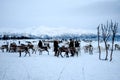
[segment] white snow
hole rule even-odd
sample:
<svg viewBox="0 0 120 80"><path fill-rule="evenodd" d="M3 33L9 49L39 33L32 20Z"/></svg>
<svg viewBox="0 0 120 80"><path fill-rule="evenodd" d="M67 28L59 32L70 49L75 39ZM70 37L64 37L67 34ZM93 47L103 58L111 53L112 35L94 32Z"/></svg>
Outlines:
<svg viewBox="0 0 120 80"><path fill-rule="evenodd" d="M119 80L120 78L120 51L114 51L113 58L112 62L100 60L98 58L98 52L99 51L95 50L94 51L93 55L89 55L88 53L84 53L83 48L80 55L80 53L79 52L79 56L70 57L68 58L54 57L54 54L53 49L50 49L50 55L47 55L47 52L43 52L42 55L39 55L38 51L37 54L31 54L30 58L28 55L25 57L24 58L24 53L22 53L22 57L20 58L18 54L19 53L9 53L0 51L0 80ZM92 43L94 46L95 47L97 46L97 42L92 42ZM102 58L104 58L105 54L105 52L102 52ZM86 43L84 43L82 42L81 46L83 47ZM4 41L0 41L1 45ZM97 48L93 48L95 49Z"/></svg>

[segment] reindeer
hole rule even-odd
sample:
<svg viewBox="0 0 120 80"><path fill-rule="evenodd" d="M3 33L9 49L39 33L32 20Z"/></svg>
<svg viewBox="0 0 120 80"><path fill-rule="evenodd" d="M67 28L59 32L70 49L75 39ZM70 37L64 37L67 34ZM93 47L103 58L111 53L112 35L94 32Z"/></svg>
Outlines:
<svg viewBox="0 0 120 80"><path fill-rule="evenodd" d="M48 56L49 54L48 48L50 47L44 46L42 47L38 47L39 54L42 54L42 51L44 51L48 52Z"/></svg>
<svg viewBox="0 0 120 80"><path fill-rule="evenodd" d="M118 50L116 49L120 50L120 46L117 44L115 44L115 50Z"/></svg>
<svg viewBox="0 0 120 80"><path fill-rule="evenodd" d="M8 45L2 45L0 48L2 51L3 53L4 51L5 48L7 53L8 49L9 51Z"/></svg>
<svg viewBox="0 0 120 80"><path fill-rule="evenodd" d="M89 52L89 54L93 54L93 47L90 43L89 45L84 46L84 52L87 53Z"/></svg>
<svg viewBox="0 0 120 80"><path fill-rule="evenodd" d="M31 42L29 43L27 43L29 44L25 46L29 47L27 48L32 50L32 54L35 52L36 55L36 49L35 49L33 44Z"/></svg>
<svg viewBox="0 0 120 80"><path fill-rule="evenodd" d="M21 57L21 52L25 52L24 58L27 54L30 56L30 53L27 46L25 45L20 45L22 46L17 46L16 49L17 52L19 52L19 57Z"/></svg>
<svg viewBox="0 0 120 80"><path fill-rule="evenodd" d="M81 54L80 42L81 41L75 41L75 46L77 54L79 51Z"/></svg>
<svg viewBox="0 0 120 80"><path fill-rule="evenodd" d="M39 40L38 47L39 55L42 54L42 51L47 51L48 53L49 56L49 51L47 50L51 47L48 45L43 46L43 44L41 40Z"/></svg>
<svg viewBox="0 0 120 80"><path fill-rule="evenodd" d="M16 50L17 46L15 42L11 43L9 48L9 52L16 52Z"/></svg>
<svg viewBox="0 0 120 80"><path fill-rule="evenodd" d="M62 52L65 52L65 55L63 56L69 57L68 53L70 52L68 47L62 46L63 47L59 47L58 51L58 55L57 56L61 55L61 57L63 57Z"/></svg>
<svg viewBox="0 0 120 80"><path fill-rule="evenodd" d="M78 52L75 47L73 48L71 48L63 46L61 47L59 47L58 52L58 57L60 54L62 58L63 57L62 52L66 53L64 55L64 56L69 57L69 53L71 53L72 56L72 52L75 56L75 53L78 57Z"/></svg>

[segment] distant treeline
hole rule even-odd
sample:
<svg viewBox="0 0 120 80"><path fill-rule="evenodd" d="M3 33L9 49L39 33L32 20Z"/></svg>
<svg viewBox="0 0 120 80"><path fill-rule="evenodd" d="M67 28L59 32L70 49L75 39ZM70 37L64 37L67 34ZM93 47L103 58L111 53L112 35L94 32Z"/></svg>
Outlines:
<svg viewBox="0 0 120 80"><path fill-rule="evenodd" d="M68 35L64 34L66 35L52 36L53 37L46 35L42 36L44 35L40 36L27 36L21 35L23 36L14 35L16 36L6 35L0 35L0 40L4 40L17 39L72 39L70 38L74 39L87 40L93 40L97 41L97 35L93 34L95 35L91 34L87 34L77 35L72 35L66 34ZM120 41L120 35L116 35L115 39L116 41ZM108 39L111 40L111 38ZM101 37L102 37L102 36L101 35Z"/></svg>
<svg viewBox="0 0 120 80"><path fill-rule="evenodd" d="M1 40L5 40L14 39L32 39L34 38L23 36L17 37L19 36L14 36L2 35L4 36L0 37Z"/></svg>

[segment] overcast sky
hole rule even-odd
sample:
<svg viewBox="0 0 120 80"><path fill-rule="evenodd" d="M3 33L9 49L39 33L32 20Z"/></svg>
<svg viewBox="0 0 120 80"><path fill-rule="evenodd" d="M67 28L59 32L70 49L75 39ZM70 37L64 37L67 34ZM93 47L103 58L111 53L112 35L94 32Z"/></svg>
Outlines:
<svg viewBox="0 0 120 80"><path fill-rule="evenodd" d="M96 28L99 24L104 23L106 23L108 19L110 22L111 18L112 20L118 22L120 25L120 0L0 0L0 32L13 32L30 33L30 32L34 34L45 33L53 33L51 34L57 33L61 33L65 32L70 33L72 32L77 33L85 33L87 32L92 33L96 33Z"/></svg>

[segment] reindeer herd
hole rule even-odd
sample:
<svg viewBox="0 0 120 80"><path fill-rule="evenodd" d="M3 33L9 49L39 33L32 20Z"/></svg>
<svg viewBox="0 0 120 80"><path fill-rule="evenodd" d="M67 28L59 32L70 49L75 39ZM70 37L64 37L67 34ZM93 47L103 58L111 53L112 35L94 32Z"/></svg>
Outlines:
<svg viewBox="0 0 120 80"><path fill-rule="evenodd" d="M6 52L4 51L11 53L19 52L17 53L19 53L19 57L21 57L21 55L24 51L25 55L24 56L28 55L31 56L30 51L31 50L32 50L32 54L35 53L36 55L36 51L39 51L39 55L40 53L41 55L42 51L47 51L49 56L49 51L48 50L49 46L44 46L41 48L40 49L37 45L33 45L32 42L28 41L25 42L28 44L22 44L24 43L20 44L21 43L17 44L14 42L10 43L6 42L9 44L1 45L1 47L0 48L2 52ZM33 41L33 43L35 42L37 41Z"/></svg>
<svg viewBox="0 0 120 80"><path fill-rule="evenodd" d="M37 43L39 42L35 41L25 41L25 43L20 43L20 40L18 45L17 43L13 41L14 42L6 42L6 44L4 44L0 45L0 49L2 52L6 52L4 51L11 53L19 53L19 57L21 57L23 53L25 53L24 56L29 55L27 56L31 56L31 54L36 54L38 52L40 56L44 50L45 51L48 53L49 56L49 51L52 47L53 49L53 45L49 45L54 43L53 42L54 40L51 41L43 41L44 46L40 47L39 47ZM93 54L93 50L95 49L91 43L93 41L87 42L87 41L83 41L83 42L85 42L87 44L85 45L82 47L81 48L81 43L82 41L81 41L79 41L80 45L76 47L70 48L68 47L69 43L69 41L58 41L60 42L58 43L63 45L59 46L58 52L58 56L60 55L61 57L65 57L63 56L69 57L71 53L71 52L75 54L77 57L81 52L82 49L84 52L85 53ZM119 44L115 44L115 50L120 50L120 46ZM108 49L110 47L109 43L108 45ZM34 44L35 43L37 44Z"/></svg>

